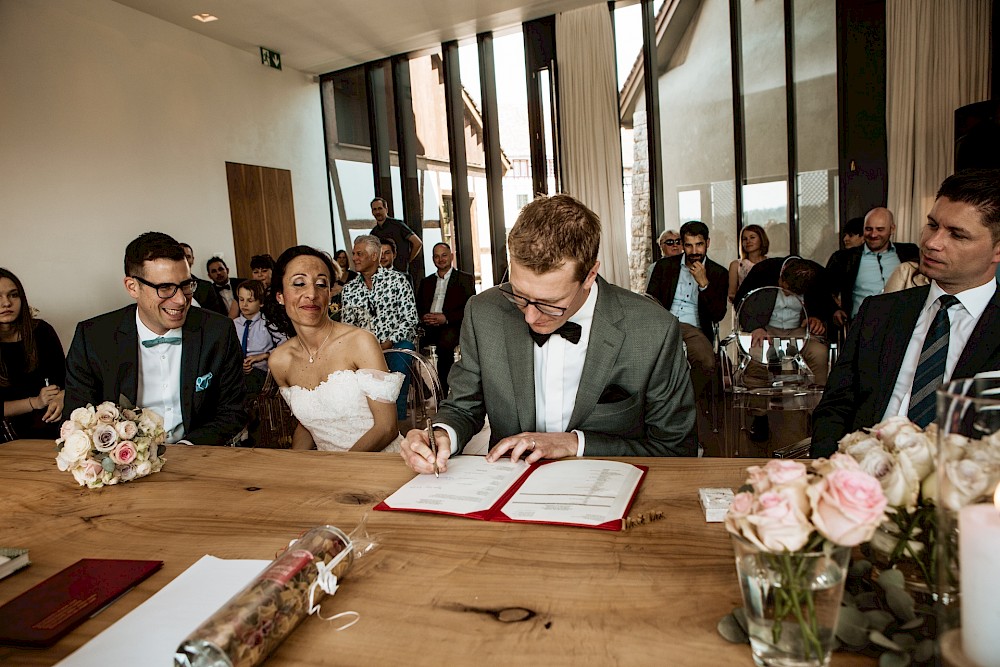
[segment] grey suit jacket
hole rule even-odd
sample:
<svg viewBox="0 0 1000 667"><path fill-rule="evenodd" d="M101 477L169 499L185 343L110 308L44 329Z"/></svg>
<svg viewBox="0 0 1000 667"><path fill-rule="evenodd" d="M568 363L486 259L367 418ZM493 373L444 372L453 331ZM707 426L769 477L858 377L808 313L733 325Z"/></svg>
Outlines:
<svg viewBox="0 0 1000 667"><path fill-rule="evenodd" d="M598 294L583 373L567 431L580 430L585 434L585 454L589 456L667 456L694 455L694 441L689 438L695 419L693 393L676 317L653 301L610 284L598 277ZM495 288L469 299L461 332L462 359L454 365L449 378L450 392L433 421L446 423L457 431L459 453L483 425L485 415L489 415L492 447L505 437L536 430L533 355L533 343L522 313Z"/></svg>

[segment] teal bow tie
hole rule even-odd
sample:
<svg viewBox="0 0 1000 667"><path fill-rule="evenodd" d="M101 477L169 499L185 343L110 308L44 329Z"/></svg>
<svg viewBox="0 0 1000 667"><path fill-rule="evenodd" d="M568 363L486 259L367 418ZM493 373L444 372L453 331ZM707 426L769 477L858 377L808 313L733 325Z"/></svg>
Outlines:
<svg viewBox="0 0 1000 667"><path fill-rule="evenodd" d="M162 344L175 345L179 345L183 342L181 337L158 337L153 339L141 341L144 347L149 348Z"/></svg>

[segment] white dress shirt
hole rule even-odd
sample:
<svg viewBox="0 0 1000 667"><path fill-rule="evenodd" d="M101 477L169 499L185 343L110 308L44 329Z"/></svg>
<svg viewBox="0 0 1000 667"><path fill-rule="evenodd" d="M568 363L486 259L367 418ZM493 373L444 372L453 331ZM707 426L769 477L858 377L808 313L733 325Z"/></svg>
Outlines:
<svg viewBox="0 0 1000 667"><path fill-rule="evenodd" d="M145 326L136 311L136 322L139 341L139 365L137 383L136 407L147 408L159 414L163 419L168 443L176 443L183 438L184 432L180 386L182 350L183 345L160 344L153 347L145 347L142 342L160 337ZM178 328L166 331L164 338L182 338L182 328Z"/></svg>
<svg viewBox="0 0 1000 667"><path fill-rule="evenodd" d="M933 320L939 309L937 299L945 293L933 280L927 298L915 325L914 331L906 350L887 409L882 419L898 415L907 416L913 381L926 335ZM983 285L955 294L960 303L948 311L950 325L949 342L943 382L949 382L971 334L996 291L997 281L991 281Z"/></svg>
<svg viewBox="0 0 1000 667"><path fill-rule="evenodd" d="M436 285L430 308L430 313L443 313L443 309L448 283L454 269L450 268L443 277L436 273L437 278Z"/></svg>

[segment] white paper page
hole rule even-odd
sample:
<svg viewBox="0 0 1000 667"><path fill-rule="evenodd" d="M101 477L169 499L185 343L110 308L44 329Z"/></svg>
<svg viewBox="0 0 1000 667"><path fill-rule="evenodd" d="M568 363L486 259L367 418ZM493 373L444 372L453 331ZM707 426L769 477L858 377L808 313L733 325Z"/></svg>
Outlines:
<svg viewBox="0 0 1000 667"><path fill-rule="evenodd" d="M151 666L172 667L174 653L182 641L203 622L234 595L253 580L271 561L263 560L224 560L206 555L142 604L59 663L58 667L120 667Z"/></svg>
<svg viewBox="0 0 1000 667"><path fill-rule="evenodd" d="M448 461L448 470L436 478L433 474L421 474L403 486L384 501L388 506L397 509L421 509L459 514L468 514L489 509L527 468L523 460L513 464L508 458L489 464L483 456L458 456Z"/></svg>
<svg viewBox="0 0 1000 667"><path fill-rule="evenodd" d="M628 463L600 460L568 460L539 466L501 510L510 519L592 525L598 525L621 517L642 475L642 470Z"/></svg>

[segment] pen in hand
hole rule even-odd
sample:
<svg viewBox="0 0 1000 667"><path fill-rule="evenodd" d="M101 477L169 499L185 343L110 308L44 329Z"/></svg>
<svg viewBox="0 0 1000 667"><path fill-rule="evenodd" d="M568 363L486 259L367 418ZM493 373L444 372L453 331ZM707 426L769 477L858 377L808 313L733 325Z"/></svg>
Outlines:
<svg viewBox="0 0 1000 667"><path fill-rule="evenodd" d="M439 469L437 459L437 455L438 451L437 447L436 438L432 424L428 423L427 428L430 449L434 458L433 466L433 470L435 477L439 477Z"/></svg>

